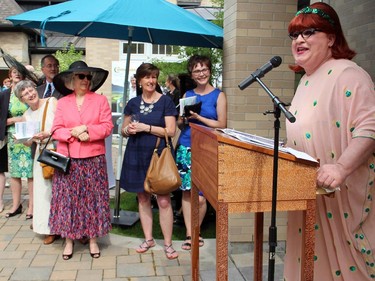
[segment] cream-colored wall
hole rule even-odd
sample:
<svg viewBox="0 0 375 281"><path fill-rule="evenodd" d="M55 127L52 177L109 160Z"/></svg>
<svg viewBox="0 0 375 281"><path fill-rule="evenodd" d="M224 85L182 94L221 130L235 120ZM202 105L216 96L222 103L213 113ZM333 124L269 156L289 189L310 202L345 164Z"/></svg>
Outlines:
<svg viewBox="0 0 375 281"><path fill-rule="evenodd" d="M0 46L6 54L9 54L23 64L30 64L30 59L28 55L28 37L25 33L4 32L0 32L0 40L1 44ZM0 59L0 68L8 68L3 59Z"/></svg>

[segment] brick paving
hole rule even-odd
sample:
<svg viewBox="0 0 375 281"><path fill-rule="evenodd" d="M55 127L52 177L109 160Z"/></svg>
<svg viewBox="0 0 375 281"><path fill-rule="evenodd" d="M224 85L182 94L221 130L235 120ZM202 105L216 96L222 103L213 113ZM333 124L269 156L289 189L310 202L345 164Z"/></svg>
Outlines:
<svg viewBox="0 0 375 281"><path fill-rule="evenodd" d="M88 281L104 280L109 281L125 280L130 281L186 281L191 280L190 252L181 250L182 241L174 241L173 245L179 254L179 258L175 260L168 260L165 256L163 249L163 241L157 240L157 245L145 254L139 254L134 250L141 243L141 239L127 237L111 234L103 238L98 239L101 255L100 259L92 259L89 253L88 245L83 245L76 241L73 258L67 261L63 260L61 255L63 250L63 240L59 239L50 245L43 245L44 236L34 233L30 228L31 221L25 219L28 196L27 191L24 185L22 192L22 203L24 207L23 213L9 219L5 218L5 214L11 207L12 202L10 188L6 188L4 197L5 209L0 215L0 281L10 280L19 281L43 280ZM252 251L253 245L249 243L230 243L229 246L228 269L229 274L228 281L248 281L253 280L253 256ZM200 281L211 281L216 280L215 266L216 262L216 239L205 239L205 244L200 250ZM276 260L275 275L275 280L282 280L283 262L283 245L281 244ZM267 280L267 273L268 255L264 252L263 280ZM268 249L267 243L263 249Z"/></svg>

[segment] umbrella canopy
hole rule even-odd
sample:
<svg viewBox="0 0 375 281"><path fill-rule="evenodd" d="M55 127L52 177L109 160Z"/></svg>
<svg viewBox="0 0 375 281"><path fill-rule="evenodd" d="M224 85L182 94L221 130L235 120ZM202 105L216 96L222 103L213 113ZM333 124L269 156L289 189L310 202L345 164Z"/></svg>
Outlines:
<svg viewBox="0 0 375 281"><path fill-rule="evenodd" d="M223 29L216 25L178 6L163 0L74 0L37 9L6 18L15 25L48 30L84 37L91 37L124 40L129 40L128 27L134 28L131 40L155 44L222 48L223 44Z"/></svg>

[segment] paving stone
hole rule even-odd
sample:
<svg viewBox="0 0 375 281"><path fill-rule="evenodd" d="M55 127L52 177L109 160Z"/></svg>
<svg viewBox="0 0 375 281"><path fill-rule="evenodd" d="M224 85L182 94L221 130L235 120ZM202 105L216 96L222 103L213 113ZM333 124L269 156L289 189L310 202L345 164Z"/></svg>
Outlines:
<svg viewBox="0 0 375 281"><path fill-rule="evenodd" d="M138 263L134 264L118 264L117 271L117 277L139 277L152 276L156 276L155 268L154 267L153 263Z"/></svg>
<svg viewBox="0 0 375 281"><path fill-rule="evenodd" d="M52 267L40 267L38 268L16 268L10 279L11 280L24 281L22 280L29 281L36 280L38 281L49 280L50 276L52 272Z"/></svg>
<svg viewBox="0 0 375 281"><path fill-rule="evenodd" d="M103 270L95 269L97 270L90 269L92 270L78 270L78 275L77 273L76 281L89 281L87 280L94 281L102 281L103 277Z"/></svg>

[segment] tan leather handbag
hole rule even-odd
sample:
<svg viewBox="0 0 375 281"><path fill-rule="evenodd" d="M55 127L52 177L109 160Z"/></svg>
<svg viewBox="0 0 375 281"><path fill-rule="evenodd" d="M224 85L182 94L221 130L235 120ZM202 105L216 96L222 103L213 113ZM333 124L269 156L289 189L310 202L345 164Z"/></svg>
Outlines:
<svg viewBox="0 0 375 281"><path fill-rule="evenodd" d="M168 136L165 128L165 133L166 147L162 151L159 157L158 153L158 149L160 142L160 138L158 138L156 144L150 163L146 176L144 183L144 188L146 192L153 194L163 195L168 194L176 189L181 186L181 179L176 165L175 160L172 154L170 145L168 141Z"/></svg>

